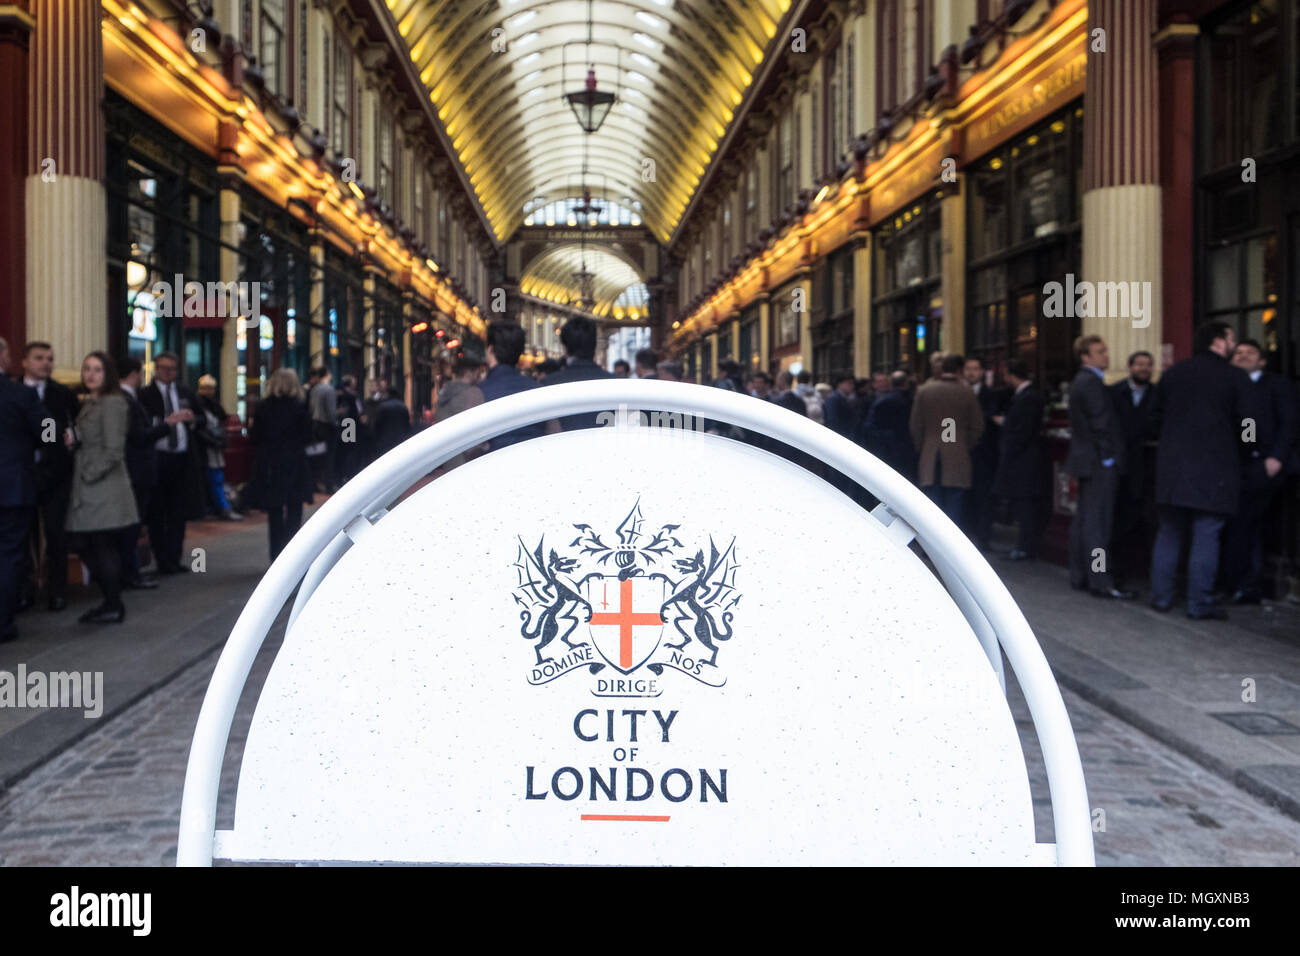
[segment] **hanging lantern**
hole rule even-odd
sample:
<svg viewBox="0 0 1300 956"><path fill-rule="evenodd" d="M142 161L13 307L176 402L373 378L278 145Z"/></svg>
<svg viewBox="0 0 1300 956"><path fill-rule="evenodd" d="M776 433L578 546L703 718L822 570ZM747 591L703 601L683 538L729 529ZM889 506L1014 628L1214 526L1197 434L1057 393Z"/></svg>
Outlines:
<svg viewBox="0 0 1300 956"><path fill-rule="evenodd" d="M615 95L610 92L598 91L594 69L589 69L584 90L566 94L565 98L570 104L581 127L588 133L594 133L601 127L615 100Z"/></svg>

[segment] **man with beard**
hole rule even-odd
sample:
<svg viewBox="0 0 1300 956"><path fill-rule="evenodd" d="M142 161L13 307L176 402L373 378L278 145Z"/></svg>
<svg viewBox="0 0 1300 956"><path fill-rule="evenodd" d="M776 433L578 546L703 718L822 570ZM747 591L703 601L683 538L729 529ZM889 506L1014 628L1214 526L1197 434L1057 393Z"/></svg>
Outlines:
<svg viewBox="0 0 1300 956"><path fill-rule="evenodd" d="M1153 550L1151 573L1152 605L1157 611L1169 611L1174 597L1174 581L1185 536L1190 526L1191 544L1188 560L1187 617L1198 620L1225 620L1228 614L1214 603L1212 595L1218 563L1222 528L1239 507L1245 421L1259 421L1249 376L1228 361L1236 345L1234 329L1223 321L1204 322L1195 332L1195 354L1167 370L1160 383L1163 419L1157 455L1156 502L1159 509L1159 527Z"/></svg>
<svg viewBox="0 0 1300 956"><path fill-rule="evenodd" d="M1154 358L1148 351L1136 351L1128 359L1128 378L1109 386L1125 449L1124 468L1119 477L1115 508L1111 550L1117 585L1122 588L1124 581L1140 575L1147 567L1151 539L1154 530L1146 516L1145 492L1149 470L1146 463L1147 444L1156 440L1159 434L1159 392L1152 384Z"/></svg>

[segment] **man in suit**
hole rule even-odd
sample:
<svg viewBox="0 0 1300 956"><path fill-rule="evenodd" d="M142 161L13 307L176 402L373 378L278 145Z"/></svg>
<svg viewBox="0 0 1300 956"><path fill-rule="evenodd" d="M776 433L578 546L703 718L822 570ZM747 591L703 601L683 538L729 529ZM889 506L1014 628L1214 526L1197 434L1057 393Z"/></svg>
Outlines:
<svg viewBox="0 0 1300 956"><path fill-rule="evenodd" d="M1006 405L1003 394L986 381L987 376L982 359L968 356L963 367L963 377L972 390L980 406L984 420L984 432L971 453L972 474L967 533L981 550L987 550L992 531L993 517L993 499L992 486L999 459L1000 431L995 419L1001 417Z"/></svg>
<svg viewBox="0 0 1300 956"><path fill-rule="evenodd" d="M11 381L6 375L9 359L9 348L4 339L0 339L0 643L15 639L17 635L14 620L22 571L21 556L35 510L37 495L35 468L37 450L48 446L42 440L46 420L51 416L33 389Z"/></svg>
<svg viewBox="0 0 1300 956"><path fill-rule="evenodd" d="M343 375L340 381L340 386L336 393L336 412L339 429L334 468L337 481L342 484L351 479L360 469L359 453L363 414L361 400L357 393L355 376Z"/></svg>
<svg viewBox="0 0 1300 956"><path fill-rule="evenodd" d="M1286 378L1266 370L1266 359L1260 344L1246 338L1238 343L1232 354L1232 364L1246 373L1251 381L1250 389L1257 411L1253 440L1247 443L1248 457L1243 461L1238 513L1225 527L1223 542L1223 577L1232 604L1257 604L1261 598L1259 580L1262 564L1264 519L1284 482L1283 469L1297 442L1297 408L1295 392Z"/></svg>
<svg viewBox="0 0 1300 956"><path fill-rule="evenodd" d="M635 367L635 374L638 379L658 379L657 368L659 361L657 353L653 349L646 348L638 351L634 357Z"/></svg>
<svg viewBox="0 0 1300 956"><path fill-rule="evenodd" d="M174 574L185 570L181 563L186 520L189 512L195 474L192 454L198 452L193 433L197 400L193 393L178 382L180 360L174 353L162 352L154 358L154 380L139 392L140 403L153 420L169 423L166 434L156 440L157 480L152 496L147 520L150 540L159 574Z"/></svg>
<svg viewBox="0 0 1300 956"><path fill-rule="evenodd" d="M594 362L597 336L596 322L582 316L577 316L568 320L561 329L560 338L566 352L566 363L563 368L546 376L544 386L583 381L603 380L615 377ZM548 433L598 427L598 412L566 416L556 421L547 422Z"/></svg>
<svg viewBox="0 0 1300 956"><path fill-rule="evenodd" d="M1153 550L1151 573L1152 607L1165 612L1172 605L1175 575L1183 542L1189 524L1192 538L1188 562L1187 616L1194 619L1226 619L1227 613L1214 604L1212 596L1224 523L1238 510L1244 437L1249 419L1258 423L1249 376L1227 360L1236 346L1235 331L1225 322L1205 323L1195 330L1195 354L1166 370L1159 384L1163 417L1156 467L1156 501L1159 512L1159 526Z"/></svg>
<svg viewBox="0 0 1300 956"><path fill-rule="evenodd" d="M538 383L520 373L516 366L525 345L525 332L519 324L507 322L493 322L487 326L485 355L488 372L479 386L486 402L539 387ZM543 435L541 423L521 427L491 439L488 444L491 451Z"/></svg>
<svg viewBox="0 0 1300 956"><path fill-rule="evenodd" d="M858 443L911 481L915 481L916 454L910 431L910 415L913 402L907 373L898 369L889 376L890 389L877 395L859 431Z"/></svg>
<svg viewBox="0 0 1300 956"><path fill-rule="evenodd" d="M1075 340L1074 351L1081 365L1069 388L1069 415L1071 438L1064 471L1077 479L1077 510L1071 525L1069 548L1070 580L1074 589L1087 589L1093 596L1125 600L1135 597L1133 592L1116 588L1112 579L1110 543L1119 477L1124 467L1124 443L1113 402L1103 381L1109 363L1108 348L1099 335L1084 335Z"/></svg>
<svg viewBox="0 0 1300 956"><path fill-rule="evenodd" d="M157 482L158 465L155 444L167 435L171 427L181 421L179 411L162 421L153 420L138 398L142 377L142 365L138 360L129 357L118 361L118 371L122 392L128 403L130 427L128 432L125 455L128 472L139 515L143 518L149 514L150 499ZM141 575L138 557L138 543L142 520L122 530L121 555L124 588L133 589L150 589L158 587L156 580Z"/></svg>
<svg viewBox="0 0 1300 956"><path fill-rule="evenodd" d="M964 527L967 499L972 480L971 452L983 434L984 416L977 399L960 376L965 361L959 354L945 354L940 366L940 374L918 389L911 410L909 424L914 446L919 449L918 473L922 490L960 527Z"/></svg>
<svg viewBox="0 0 1300 956"><path fill-rule="evenodd" d="M66 607L66 596L68 548L64 527L73 482L73 460L71 451L64 441L64 434L74 425L79 409L79 402L71 389L53 380L54 353L50 343L35 341L26 343L22 362L23 384L33 391L47 410L55 440L43 442L36 452L36 520L31 523L29 550L23 556L23 565L30 579L26 594L20 596L19 609L32 605L35 599L36 562L33 555L38 554L41 536L45 544L45 577L49 610L58 611Z"/></svg>
<svg viewBox="0 0 1300 956"><path fill-rule="evenodd" d="M992 494L1008 500L1018 526L1018 544L1006 556L1012 561L1035 559L1046 513L1044 503L1048 493L1047 462L1041 432L1045 406L1044 396L1031 380L1027 362L1017 359L1008 363L1005 378L1014 391L1005 415L994 415L994 423L1000 427L999 460L991 490Z"/></svg>
<svg viewBox="0 0 1300 956"><path fill-rule="evenodd" d="M840 435L852 439L859 420L855 380L851 375L836 375L833 384L833 390L823 405L824 424Z"/></svg>
<svg viewBox="0 0 1300 956"><path fill-rule="evenodd" d="M1154 360L1150 352L1139 350L1128 358L1128 378L1109 386L1125 449L1123 468L1119 476L1111 543L1113 571L1118 582L1141 575L1148 566L1150 544L1154 530L1146 515L1146 488L1149 475L1146 465L1147 443L1158 439L1160 414L1158 389L1152 384Z"/></svg>

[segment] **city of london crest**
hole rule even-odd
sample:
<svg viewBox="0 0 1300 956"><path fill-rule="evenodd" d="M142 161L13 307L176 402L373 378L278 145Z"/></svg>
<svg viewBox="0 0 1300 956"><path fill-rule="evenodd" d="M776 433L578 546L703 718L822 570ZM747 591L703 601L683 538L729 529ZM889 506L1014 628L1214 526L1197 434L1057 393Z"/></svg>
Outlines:
<svg viewBox="0 0 1300 956"><path fill-rule="evenodd" d="M680 524L666 524L647 534L638 500L607 542L590 524L573 524L578 534L563 550L548 544L544 536L534 545L518 537L517 582L512 597L520 607L521 635L532 644L536 660L530 663L527 680L536 686L580 670L598 676L592 692L600 696L656 696L662 692L659 679L671 669L711 686L721 687L726 679L717 662L721 644L733 638L733 617L740 595L735 586L735 538L722 547L711 537L693 547L684 543Z"/></svg>

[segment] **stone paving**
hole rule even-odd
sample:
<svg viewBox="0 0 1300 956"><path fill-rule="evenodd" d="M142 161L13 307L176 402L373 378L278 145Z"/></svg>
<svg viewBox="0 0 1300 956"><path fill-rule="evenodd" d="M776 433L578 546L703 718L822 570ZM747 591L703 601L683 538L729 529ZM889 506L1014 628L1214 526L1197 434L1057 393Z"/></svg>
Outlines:
<svg viewBox="0 0 1300 956"><path fill-rule="evenodd" d="M175 859L177 827L185 763L198 709L217 656L213 653L0 795L0 865L172 865ZM1067 690L1064 694L1081 750L1092 808L1105 810L1105 831L1094 834L1098 860L1101 865L1300 865L1300 824ZM278 645L278 630L256 661L232 731L218 812L218 827L231 827L236 768L257 694ZM1039 841L1052 840L1050 803L1037 745L1024 703L1013 682L1009 696L1027 754Z"/></svg>
<svg viewBox="0 0 1300 956"><path fill-rule="evenodd" d="M1010 566L991 559L1027 614L1058 676L1082 754L1091 808L1104 811L1105 829L1095 834L1098 862L1104 865L1300 865L1300 824L1286 768L1300 765L1300 737L1271 721L1300 722L1300 609L1280 604L1237 612L1228 625L1195 623L1136 606L1102 602L1068 591L1062 569L1047 564ZM173 863L184 770L197 713L221 643L265 565L264 526L196 526L194 541L208 547L210 570L202 582L169 579L159 591L131 594L132 625L91 633L71 628L65 615L24 614L24 638L0 652L0 670L25 660L30 668L104 668L108 706L102 719L86 722L79 714L0 711L0 788L0 859L0 865L156 865ZM278 628L255 663L231 732L217 826L230 827L238 760L256 696L278 645ZM1020 692L1012 680L1009 696L1029 764L1039 841L1052 841L1050 804L1037 745ZM1241 680L1255 680L1258 707L1240 700ZM1234 725L1222 715L1250 715Z"/></svg>

